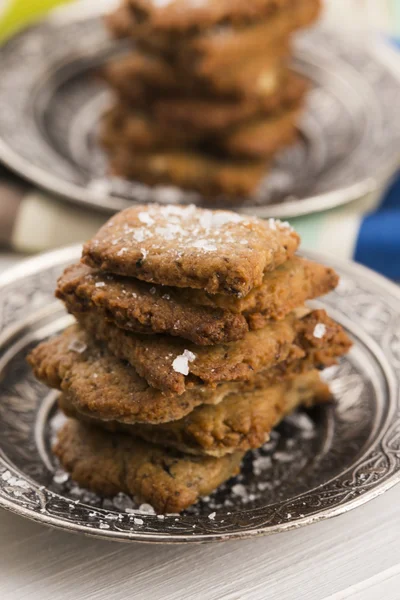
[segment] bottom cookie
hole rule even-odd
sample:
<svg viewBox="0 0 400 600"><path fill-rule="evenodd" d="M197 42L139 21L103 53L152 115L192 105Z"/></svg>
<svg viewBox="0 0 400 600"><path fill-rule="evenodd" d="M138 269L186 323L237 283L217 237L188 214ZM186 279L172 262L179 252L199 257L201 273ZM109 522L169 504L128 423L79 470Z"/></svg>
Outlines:
<svg viewBox="0 0 400 600"><path fill-rule="evenodd" d="M265 160L258 159L250 160L223 160L199 153L188 153L176 151L167 151L155 153L139 154L128 151L117 151L110 157L112 174L130 179L137 179L144 183L151 185L171 185L198 192L206 197L223 196L245 198L255 193L263 178L267 175L268 167Z"/></svg>
<svg viewBox="0 0 400 600"><path fill-rule="evenodd" d="M152 505L157 513L178 513L192 505L202 496L207 495L228 479L238 474L243 453L230 454L220 458L191 456L157 446L123 434L112 434L88 426L74 420L68 420L59 433L54 452L62 465L71 475L72 479L80 485L104 496L112 496L122 492Z"/></svg>

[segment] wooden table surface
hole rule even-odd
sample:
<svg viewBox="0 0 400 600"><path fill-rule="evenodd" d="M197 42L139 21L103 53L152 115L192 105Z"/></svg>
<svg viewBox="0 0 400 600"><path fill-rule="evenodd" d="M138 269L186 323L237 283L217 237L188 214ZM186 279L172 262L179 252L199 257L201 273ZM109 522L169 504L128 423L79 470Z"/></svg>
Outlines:
<svg viewBox="0 0 400 600"><path fill-rule="evenodd" d="M0 599L5 600L126 600L328 600L341 600L349 598L356 600L399 600L400 594L400 485L359 509L342 516L301 529L269 537L215 544L167 546L131 543L127 544L97 540L49 529L6 512L0 512Z"/></svg>

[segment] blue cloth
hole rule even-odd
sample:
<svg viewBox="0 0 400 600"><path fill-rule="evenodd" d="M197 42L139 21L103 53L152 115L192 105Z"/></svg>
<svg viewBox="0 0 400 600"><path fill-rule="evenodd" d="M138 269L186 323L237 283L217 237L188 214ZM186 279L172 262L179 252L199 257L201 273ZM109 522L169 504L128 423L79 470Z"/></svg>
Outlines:
<svg viewBox="0 0 400 600"><path fill-rule="evenodd" d="M390 278L400 281L400 172L398 177L388 190L377 210L363 219L360 228L356 246L354 259ZM400 50L400 39L391 41Z"/></svg>
<svg viewBox="0 0 400 600"><path fill-rule="evenodd" d="M356 246L354 259L359 262L373 269L390 278L400 281L400 176L399 179L393 184L384 198L382 203L376 212L365 216L361 224Z"/></svg>

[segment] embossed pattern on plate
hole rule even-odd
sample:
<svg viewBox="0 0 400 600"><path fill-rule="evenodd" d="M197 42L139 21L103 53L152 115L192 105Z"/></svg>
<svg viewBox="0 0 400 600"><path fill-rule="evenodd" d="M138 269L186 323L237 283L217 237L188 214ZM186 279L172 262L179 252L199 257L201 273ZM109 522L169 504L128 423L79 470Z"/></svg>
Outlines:
<svg viewBox="0 0 400 600"><path fill-rule="evenodd" d="M99 15L77 19L77 9L68 8L61 19L50 19L18 35L0 49L0 159L22 175L54 193L84 205L113 212L125 208L135 201L184 202L203 202L199 196L169 187L151 187L107 176L106 160L96 141L98 120L110 100L109 94L95 72L105 61L126 50L126 45L110 42ZM366 47L348 36L319 28L297 39L295 68L310 78L314 85L300 129L300 141L278 157L272 172L266 179L256 197L245 199L239 210L261 216L288 217L325 209L345 203L375 189L394 173L400 161L400 124L396 114L400 99L400 69L389 66L390 51L372 42Z"/></svg>
<svg viewBox="0 0 400 600"><path fill-rule="evenodd" d="M341 278L340 288L316 304L327 308L330 314L345 326L355 341L354 349L340 365L326 372L337 400L337 404L307 413L301 412L285 421L264 448L246 456L241 476L230 481L214 494L180 516L173 515L161 520L154 515L137 513L134 505L126 512L126 500L105 501L77 487L58 468L50 451L51 441L60 418L55 409L55 394L34 379L25 361L26 354L35 343L63 329L70 321L62 306L52 298L55 281L62 268L78 258L81 248L74 247L44 255L20 265L0 278L0 506L49 525L112 539L163 542L213 541L284 531L342 513L358 506L386 490L400 479L400 419L399 396L400 364L400 294L397 287L359 265L328 260L320 256L310 256L338 268ZM208 518L215 511L215 519Z"/></svg>

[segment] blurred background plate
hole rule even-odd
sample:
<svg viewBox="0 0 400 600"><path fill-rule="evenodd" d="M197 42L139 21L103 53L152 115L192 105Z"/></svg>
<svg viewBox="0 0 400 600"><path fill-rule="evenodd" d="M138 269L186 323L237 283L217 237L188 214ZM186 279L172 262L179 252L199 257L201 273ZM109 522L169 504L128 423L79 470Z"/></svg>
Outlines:
<svg viewBox="0 0 400 600"><path fill-rule="evenodd" d="M0 277L0 506L47 525L110 539L169 543L217 541L285 531L341 514L359 506L387 490L400 480L400 417L398 392L400 377L400 291L395 285L355 263L328 260L323 256L313 253L312 258L332 265L342 275L339 287L316 305L327 309L332 316L345 327L354 341L354 347L338 366L326 371L338 403L319 408L309 413L302 411L287 418L263 448L247 454L241 474L181 515L171 515L162 520L151 514L141 514L128 498L116 497L113 501L103 500L73 484L65 473L59 470L50 450L55 431L60 424L55 405L56 394L35 379L26 361L26 355L37 342L62 330L71 320L60 303L55 303L53 293L57 277L66 265L79 259L81 247L77 246L42 255L22 264Z"/></svg>
<svg viewBox="0 0 400 600"><path fill-rule="evenodd" d="M98 76L99 69L104 62L124 51L124 46L110 41L99 14L89 15L80 7L61 10L47 20L15 36L0 49L0 160L27 179L53 193L80 204L111 213L124 208L134 201L186 202L202 200L198 196L170 188L154 188L107 177L106 160L96 141L99 116L109 104L109 93ZM323 210L349 202L377 189L391 177L400 163L400 123L397 113L400 102L400 72L395 53L381 41L368 40L368 46L353 34L341 34L320 28L298 37L295 68L313 81L314 86L301 127L301 139L296 145L281 154L257 197L246 200L240 210L261 216L291 217Z"/></svg>

